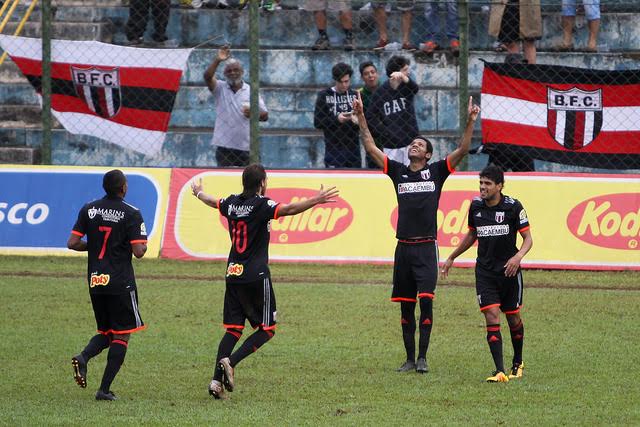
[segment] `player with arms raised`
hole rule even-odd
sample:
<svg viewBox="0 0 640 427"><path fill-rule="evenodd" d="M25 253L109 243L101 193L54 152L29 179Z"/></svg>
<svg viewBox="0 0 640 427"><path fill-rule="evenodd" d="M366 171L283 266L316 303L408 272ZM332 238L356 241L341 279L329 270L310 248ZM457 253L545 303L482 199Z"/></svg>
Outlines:
<svg viewBox="0 0 640 427"><path fill-rule="evenodd" d="M318 204L334 202L339 192L334 186L325 190L322 186L314 197L283 205L266 197L267 177L264 167L259 164L251 164L244 169L242 176L243 192L220 199L204 193L201 180L191 184L193 195L205 204L220 211L221 215L227 219L231 245L227 265L224 305L223 324L226 331L219 344L214 374L209 386L209 394L217 399L223 398L224 390L234 391L234 368L238 363L258 349L274 336L276 324L276 300L272 286L268 264L268 251L270 236L270 221L285 216L298 214ZM232 353L243 332L246 320L257 330L243 342L237 350Z"/></svg>

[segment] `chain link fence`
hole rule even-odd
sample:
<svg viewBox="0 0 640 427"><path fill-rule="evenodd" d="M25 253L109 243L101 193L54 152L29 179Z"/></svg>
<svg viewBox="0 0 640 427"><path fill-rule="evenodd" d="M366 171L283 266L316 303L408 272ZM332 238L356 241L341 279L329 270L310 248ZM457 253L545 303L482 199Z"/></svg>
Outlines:
<svg viewBox="0 0 640 427"><path fill-rule="evenodd" d="M406 147L416 135L425 135L432 143L436 160L456 148L470 95L482 107L481 120L476 124L472 153L461 169L478 170L491 161L514 171L636 172L640 167L640 63L637 51L640 41L637 17L640 5L630 0L579 0L575 6L568 0L507 0L498 2L416 1L367 2L363 1L231 1L53 0L51 20L42 17L43 4L27 0L5 0L0 11L1 34L14 34L25 18L19 34L35 40L3 38L0 44L10 55L0 67L0 147L48 151L52 164L79 165L199 167L239 167L258 159L270 168L369 168L374 166L363 152L351 106L358 93L365 103L366 117L378 146L389 154L406 160ZM48 93L40 47L44 21L52 25L51 87ZM50 137L41 112L42 99L35 92L50 98L54 116ZM252 58L258 64L255 72L249 72Z"/></svg>

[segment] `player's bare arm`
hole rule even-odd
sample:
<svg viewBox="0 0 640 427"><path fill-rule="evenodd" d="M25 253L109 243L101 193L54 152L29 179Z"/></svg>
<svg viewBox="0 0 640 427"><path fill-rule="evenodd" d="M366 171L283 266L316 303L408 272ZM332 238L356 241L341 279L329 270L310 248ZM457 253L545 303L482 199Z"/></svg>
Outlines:
<svg viewBox="0 0 640 427"><path fill-rule="evenodd" d="M460 140L458 148L448 155L448 159L452 168L456 167L468 153L470 148L474 125L480 112L480 106L473 104L473 99L470 95L468 105L468 114L466 126L463 134Z"/></svg>
<svg viewBox="0 0 640 427"><path fill-rule="evenodd" d="M505 276L511 277L516 275L520 266L521 261L524 257L529 251L532 247L533 243L532 236L529 228L525 230L520 232L523 239L523 242L520 249L514 256L509 259L505 265Z"/></svg>
<svg viewBox="0 0 640 427"><path fill-rule="evenodd" d="M191 183L192 194L202 202L207 205L213 208L218 209L218 205L219 199L213 196L207 194L203 192L202 177L197 182L193 181Z"/></svg>
<svg viewBox="0 0 640 427"><path fill-rule="evenodd" d="M132 251L135 257L139 259L143 257L145 254L147 250L147 244L145 243L134 243L136 244L132 244Z"/></svg>
<svg viewBox="0 0 640 427"><path fill-rule="evenodd" d="M68 250L69 249L82 252L87 250L87 242L83 240L82 239L81 237L75 234L71 233L67 243Z"/></svg>
<svg viewBox="0 0 640 427"><path fill-rule="evenodd" d="M358 90L357 95L357 99L354 100L353 107L353 111L356 115L362 138L363 145L367 153L380 168L384 167L385 154L376 145L367 124L365 116L360 92Z"/></svg>
<svg viewBox="0 0 640 427"><path fill-rule="evenodd" d="M441 268L441 276L444 278L448 277L448 273L455 259L460 255L469 249L474 243L477 239L477 236L475 230L469 230L463 239L443 264Z"/></svg>
<svg viewBox="0 0 640 427"><path fill-rule="evenodd" d="M312 207L319 204L330 203L335 202L339 194L339 190L334 186L326 189L321 185L320 189L316 195L308 199L297 202L281 205L278 211L278 216L285 216L294 215L303 212Z"/></svg>
<svg viewBox="0 0 640 427"><path fill-rule="evenodd" d="M215 77L215 73L220 63L225 61L231 56L230 45L225 45L218 50L216 57L210 65L206 70L203 77L205 82L209 88L213 92L217 84Z"/></svg>

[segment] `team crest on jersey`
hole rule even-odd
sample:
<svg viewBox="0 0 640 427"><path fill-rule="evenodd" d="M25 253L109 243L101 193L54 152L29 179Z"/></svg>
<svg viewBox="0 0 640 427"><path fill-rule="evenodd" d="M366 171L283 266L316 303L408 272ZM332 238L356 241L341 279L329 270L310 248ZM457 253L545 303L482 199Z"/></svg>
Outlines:
<svg viewBox="0 0 640 427"><path fill-rule="evenodd" d="M93 288L97 286L107 286L109 283L110 279L110 275L108 274L98 274L94 272L94 273L91 274L90 281L90 288Z"/></svg>
<svg viewBox="0 0 640 427"><path fill-rule="evenodd" d="M119 68L101 68L93 67L86 69L71 66L73 82L77 96L86 104L88 108L96 114L104 118L111 118L117 115L120 111L122 102L120 88Z"/></svg>
<svg viewBox="0 0 640 427"><path fill-rule="evenodd" d="M504 221L505 213L504 211L500 211L495 213L495 220L497 223L501 223Z"/></svg>
<svg viewBox="0 0 640 427"><path fill-rule="evenodd" d="M230 263L229 264L227 270L227 277L230 276L241 276L243 273L243 269L244 269L242 264Z"/></svg>
<svg viewBox="0 0 640 427"><path fill-rule="evenodd" d="M96 215L97 213L97 209L94 207L92 207L92 208L88 210L88 215L89 219L93 219Z"/></svg>
<svg viewBox="0 0 640 427"><path fill-rule="evenodd" d="M428 180L430 177L430 170L426 169L428 170L425 170L421 171L421 176L423 180Z"/></svg>
<svg viewBox="0 0 640 427"><path fill-rule="evenodd" d="M140 230L140 234L144 236L148 235L147 234L146 227L144 223L145 222L141 223Z"/></svg>

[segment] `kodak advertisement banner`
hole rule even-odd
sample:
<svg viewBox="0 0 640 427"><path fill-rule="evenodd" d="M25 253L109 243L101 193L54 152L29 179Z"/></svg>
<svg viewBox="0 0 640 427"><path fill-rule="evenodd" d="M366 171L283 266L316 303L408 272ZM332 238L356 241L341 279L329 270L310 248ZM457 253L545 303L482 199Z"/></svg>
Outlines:
<svg viewBox="0 0 640 427"><path fill-rule="evenodd" d="M0 170L0 254L34 254L83 255L69 250L65 246L80 209L84 204L104 196L102 185L103 174L114 168L95 167L18 166L3 166ZM148 235L148 246L147 257L158 257L160 250L161 238L166 212L170 173L170 169L147 169L121 168L128 178L128 191L124 201L138 208L142 213Z"/></svg>
<svg viewBox="0 0 640 427"><path fill-rule="evenodd" d="M640 175L568 175L535 173L531 174L507 174L504 193L520 200L527 211L535 245L522 264L527 267L583 269L640 269L638 242L640 238ZM278 202L289 203L315 194L321 185L338 187L341 195L336 203L317 206L298 216L280 218L271 222L270 258L275 261L345 262L392 262L396 241L397 203L390 179L380 172L310 171L301 172L268 171L267 196ZM226 259L230 244L227 222L216 210L204 205L191 194L190 181L202 179L205 193L221 198L241 191L241 171L219 170L173 169L169 207L161 254L166 257L184 259ZM438 240L440 259L446 258L467 232L467 215L471 199L479 194L477 173L454 173L446 182L438 210ZM457 265L473 266L475 258L475 247L458 258Z"/></svg>

